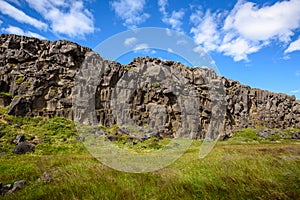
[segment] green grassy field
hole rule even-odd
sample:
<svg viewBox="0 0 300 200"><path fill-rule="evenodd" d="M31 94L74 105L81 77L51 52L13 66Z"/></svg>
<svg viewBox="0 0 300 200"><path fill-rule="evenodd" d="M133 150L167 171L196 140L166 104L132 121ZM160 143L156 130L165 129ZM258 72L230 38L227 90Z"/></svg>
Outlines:
<svg viewBox="0 0 300 200"><path fill-rule="evenodd" d="M56 117L52 119L40 118L31 119L9 116L5 114L5 110L1 110L0 135L0 152L7 152L5 156L0 156L0 180L4 185L22 179L26 180L27 184L25 188L12 194L0 196L0 199L300 199L300 141L294 140L274 140L273 142L256 137L254 130L248 129L239 132L235 137L223 142L218 142L212 152L203 159L199 159L199 151L202 141L193 141L191 146L180 159L167 167L154 172L136 174L117 171L102 164L87 152L82 143L76 141L76 130L74 124L67 120ZM16 155L11 153L15 145L11 142L16 135L22 133L28 138L35 136L44 142L37 145L34 153L28 153L24 155ZM156 148L166 143L166 141L149 140L132 148L139 148L143 146L149 148ZM36 181L45 171L53 178L49 181Z"/></svg>

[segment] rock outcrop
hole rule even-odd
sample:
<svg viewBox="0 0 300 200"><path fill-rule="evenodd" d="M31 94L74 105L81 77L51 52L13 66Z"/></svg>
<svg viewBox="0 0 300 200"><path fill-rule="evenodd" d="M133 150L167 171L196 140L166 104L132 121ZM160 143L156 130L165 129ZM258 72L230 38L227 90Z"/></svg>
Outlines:
<svg viewBox="0 0 300 200"><path fill-rule="evenodd" d="M202 138L209 134L212 126L225 135L230 136L237 130L245 127L264 126L270 128L282 128L295 127L300 128L300 101L295 99L295 97L253 88L243 85L238 82L217 75L211 69L201 68L189 68L179 63L171 61L164 61L154 58L136 58L129 64L124 66L116 62L108 61L102 58L90 49L68 41L56 41L52 42L23 36L9 35L2 34L0 38L0 107L9 106L9 114L29 117L42 116L51 117L55 115L72 119L76 118L90 124L90 119L97 119L97 123L107 126L119 123L121 118L141 126L149 126L161 136L166 137L180 136L185 130L189 130L194 138ZM80 97L85 97L85 101L80 101ZM75 96L78 101L74 101Z"/></svg>

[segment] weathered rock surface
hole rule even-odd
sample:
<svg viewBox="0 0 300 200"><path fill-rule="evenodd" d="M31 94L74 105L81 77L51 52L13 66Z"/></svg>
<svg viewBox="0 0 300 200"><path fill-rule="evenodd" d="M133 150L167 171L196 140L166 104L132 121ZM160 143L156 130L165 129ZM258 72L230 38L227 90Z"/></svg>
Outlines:
<svg viewBox="0 0 300 200"><path fill-rule="evenodd" d="M34 145L30 143L25 141L26 142L21 142L14 148L13 153L18 154L24 154L28 152L33 153L35 151L35 147Z"/></svg>
<svg viewBox="0 0 300 200"><path fill-rule="evenodd" d="M105 60L89 49L68 41L56 41L52 42L23 36L1 34L0 39L0 107L9 106L9 114L29 117L42 116L51 117L55 115L78 120L88 124L94 123L95 119L101 125L110 126L125 119L132 123L149 128L149 134L154 132L164 137L181 136L188 129L194 138L203 138L207 135L213 135L222 131L223 136L231 136L236 130L247 127L262 126L269 128L282 128L295 127L300 128L300 101L293 96L252 88L242 85L238 82L218 76L212 70L203 68L189 68L179 63L151 58L136 58L129 64L125 66L115 62ZM74 97L78 98L74 109ZM135 70L139 71L139 78L135 74ZM81 86L76 85L77 78ZM210 130L214 126L214 133ZM94 104L94 108L89 107ZM223 122L221 117L225 117Z"/></svg>
<svg viewBox="0 0 300 200"><path fill-rule="evenodd" d="M17 181L12 184L9 184L2 186L2 184L0 181L0 194L3 195L7 194L11 194L25 187L26 185L26 181L24 180L19 180L21 181Z"/></svg>
<svg viewBox="0 0 300 200"><path fill-rule="evenodd" d="M22 134L19 135L18 134L14 140L14 143L18 145L19 143L20 145L20 143L25 141L25 136Z"/></svg>
<svg viewBox="0 0 300 200"><path fill-rule="evenodd" d="M41 177L37 179L37 182L51 182L53 180L51 175L49 173L45 172L44 172Z"/></svg>

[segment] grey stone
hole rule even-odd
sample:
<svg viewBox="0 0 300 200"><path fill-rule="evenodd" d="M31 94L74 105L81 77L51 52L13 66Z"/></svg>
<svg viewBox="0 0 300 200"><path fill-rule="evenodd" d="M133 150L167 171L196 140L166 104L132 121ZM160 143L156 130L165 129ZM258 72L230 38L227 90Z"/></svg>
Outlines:
<svg viewBox="0 0 300 200"><path fill-rule="evenodd" d="M124 126L121 126L118 130L117 129L118 133L126 135L129 135L130 133L128 129Z"/></svg>
<svg viewBox="0 0 300 200"><path fill-rule="evenodd" d="M13 188L13 184L7 184L2 187L2 188L4 191L8 191L12 189Z"/></svg>
<svg viewBox="0 0 300 200"><path fill-rule="evenodd" d="M257 136L267 139L270 139L269 134L271 134L271 133L265 130L259 130L259 133L258 131Z"/></svg>
<svg viewBox="0 0 300 200"><path fill-rule="evenodd" d="M81 142L85 142L85 137L83 136L78 136L77 135L76 140Z"/></svg>
<svg viewBox="0 0 300 200"><path fill-rule="evenodd" d="M22 134L19 135L18 134L14 140L14 143L18 145L19 143L20 145L20 143L25 141L25 136Z"/></svg>
<svg viewBox="0 0 300 200"><path fill-rule="evenodd" d="M291 138L292 139L300 139L300 132L293 134Z"/></svg>
<svg viewBox="0 0 300 200"><path fill-rule="evenodd" d="M19 180L21 181L16 181L13 185L13 187L7 192L9 193L13 193L25 187L26 185L26 181L24 180Z"/></svg>
<svg viewBox="0 0 300 200"><path fill-rule="evenodd" d="M52 181L52 177L49 173L45 172L44 172L41 177L37 179L37 182L48 182Z"/></svg>
<svg viewBox="0 0 300 200"><path fill-rule="evenodd" d="M1 195L5 195L7 193L13 188L13 184L9 184L2 186L0 189L0 193Z"/></svg>
<svg viewBox="0 0 300 200"><path fill-rule="evenodd" d="M13 153L18 154L24 154L28 152L33 153L35 151L35 147L34 145L30 143L25 141L26 142L22 142L20 143L14 148Z"/></svg>

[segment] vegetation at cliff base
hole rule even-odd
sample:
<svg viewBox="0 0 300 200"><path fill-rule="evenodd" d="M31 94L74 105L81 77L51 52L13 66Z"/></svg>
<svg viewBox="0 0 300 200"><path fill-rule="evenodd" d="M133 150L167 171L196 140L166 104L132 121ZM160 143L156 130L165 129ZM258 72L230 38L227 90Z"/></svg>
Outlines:
<svg viewBox="0 0 300 200"><path fill-rule="evenodd" d="M76 139L78 135L74 123L65 119L57 117L50 119L41 117L35 118L8 116L5 109L0 110L0 152L7 152L0 156L0 180L4 185L20 180L26 180L27 184L24 188L11 194L1 195L0 199L300 199L300 140L282 139L275 139L277 129L273 131L274 138L266 139L257 136L258 129L245 129L238 132L234 137L222 142L218 142L214 149L203 159L199 159L199 152L202 141L193 141L191 146L182 157L168 167L153 172L136 174L117 171L102 164L89 153L81 142ZM12 140L19 134L24 134L31 142L36 141L35 152L19 155L11 153L15 145ZM122 138L114 143L138 150L145 148L157 149L164 145L167 140L161 140L151 139L135 145L128 145ZM44 180L40 180L44 173L50 174L51 178ZM287 136L298 130L286 130Z"/></svg>

